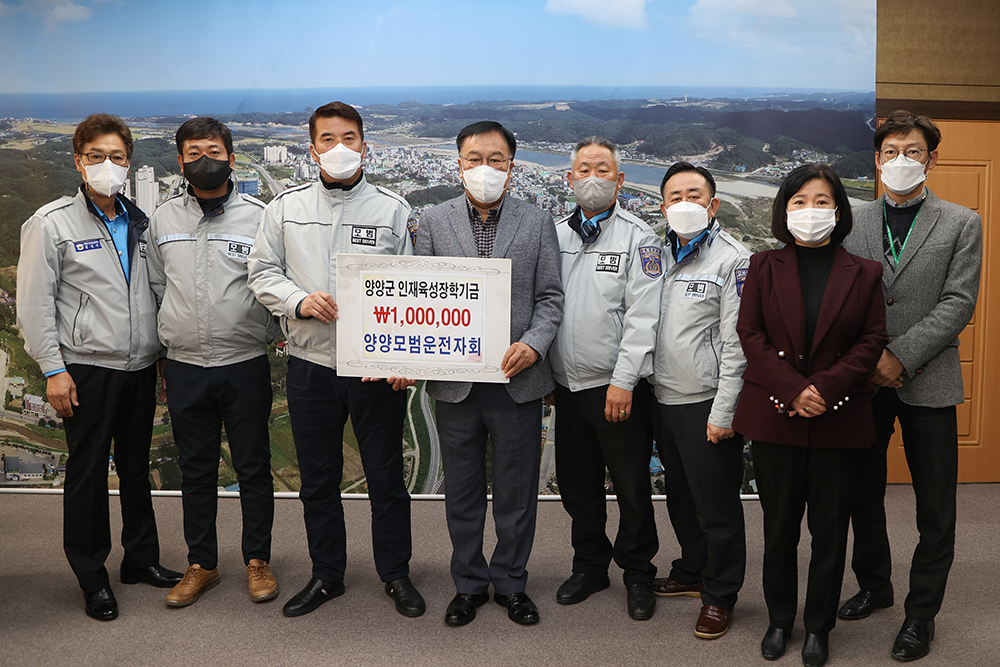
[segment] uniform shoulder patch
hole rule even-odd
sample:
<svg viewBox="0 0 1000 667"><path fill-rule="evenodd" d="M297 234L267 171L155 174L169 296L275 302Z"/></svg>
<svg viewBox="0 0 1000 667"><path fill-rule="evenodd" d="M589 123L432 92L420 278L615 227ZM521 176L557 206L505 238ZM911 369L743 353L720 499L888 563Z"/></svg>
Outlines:
<svg viewBox="0 0 1000 667"><path fill-rule="evenodd" d="M651 278L657 278L661 276L662 272L662 249L656 246L639 246L639 252L642 269L645 274Z"/></svg>
<svg viewBox="0 0 1000 667"><path fill-rule="evenodd" d="M412 245L415 250L418 225L418 221L415 213L411 211L408 217L406 225L407 229Z"/></svg>
<svg viewBox="0 0 1000 667"><path fill-rule="evenodd" d="M748 268L734 268L734 274L738 296L742 298L742 292L749 270Z"/></svg>

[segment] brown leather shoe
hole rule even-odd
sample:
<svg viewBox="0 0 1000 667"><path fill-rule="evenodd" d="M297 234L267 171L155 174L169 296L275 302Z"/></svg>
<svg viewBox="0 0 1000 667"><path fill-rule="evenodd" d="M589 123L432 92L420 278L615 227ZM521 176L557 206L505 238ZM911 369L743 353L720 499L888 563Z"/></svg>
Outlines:
<svg viewBox="0 0 1000 667"><path fill-rule="evenodd" d="M275 598L278 593L278 585L274 576L271 572L267 561L252 558L247 568L248 585L251 596L252 602L260 602Z"/></svg>
<svg viewBox="0 0 1000 667"><path fill-rule="evenodd" d="M669 578L657 578L653 580L653 588L655 595L663 597L672 597L683 596L700 597L703 586L701 582L689 585L681 584Z"/></svg>
<svg viewBox="0 0 1000 667"><path fill-rule="evenodd" d="M198 564L193 564L188 566L181 581L172 588L166 599L166 605L173 607L182 607L190 605L199 599L203 592L213 587L219 583L218 569L205 570Z"/></svg>
<svg viewBox="0 0 1000 667"><path fill-rule="evenodd" d="M714 639L723 636L727 631L733 615L733 609L728 610L712 605L704 605L701 610L695 629L695 636L705 639Z"/></svg>

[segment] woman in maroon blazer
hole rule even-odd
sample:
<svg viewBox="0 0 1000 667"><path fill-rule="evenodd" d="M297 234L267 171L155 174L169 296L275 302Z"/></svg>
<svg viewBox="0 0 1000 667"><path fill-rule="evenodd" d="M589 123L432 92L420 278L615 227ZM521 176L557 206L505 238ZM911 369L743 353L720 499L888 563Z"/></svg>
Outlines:
<svg viewBox="0 0 1000 667"><path fill-rule="evenodd" d="M839 245L853 227L848 197L837 175L826 165L810 164L794 169L780 186L772 211L772 234L786 247L753 255L745 282L737 329L748 363L734 422L735 430L753 440L754 469L763 513L765 545L762 582L771 624L761 644L762 656L773 661L782 655L794 621L797 603L797 550L801 521L807 504L812 548L803 621L807 633L801 656L806 667L824 665L828 655L828 632L834 627L844 569L853 474L860 451L874 443L870 376L887 341L880 264L850 254Z"/></svg>

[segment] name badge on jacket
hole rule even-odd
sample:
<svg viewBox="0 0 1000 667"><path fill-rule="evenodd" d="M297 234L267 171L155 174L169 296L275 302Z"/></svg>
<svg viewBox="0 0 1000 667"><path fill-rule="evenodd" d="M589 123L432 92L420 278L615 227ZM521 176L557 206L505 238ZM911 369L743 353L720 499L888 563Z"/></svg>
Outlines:
<svg viewBox="0 0 1000 667"><path fill-rule="evenodd" d="M601 272L611 272L616 273L619 271L620 261L620 256L617 254L600 254L598 258L598 262L596 267L596 271Z"/></svg>
<svg viewBox="0 0 1000 667"><path fill-rule="evenodd" d="M351 243L361 245L372 246L376 246L376 228L372 227L367 227L353 226L351 234Z"/></svg>
<svg viewBox="0 0 1000 667"><path fill-rule="evenodd" d="M688 283L684 293L684 297L700 300L704 300L707 297L708 283L699 281L693 281Z"/></svg>
<svg viewBox="0 0 1000 667"><path fill-rule="evenodd" d="M248 256L252 249L252 245L236 242L228 242L227 257L243 261L248 261Z"/></svg>
<svg viewBox="0 0 1000 667"><path fill-rule="evenodd" d="M102 248L100 239L92 239L79 242L74 242L74 250L77 252L81 252L98 249Z"/></svg>

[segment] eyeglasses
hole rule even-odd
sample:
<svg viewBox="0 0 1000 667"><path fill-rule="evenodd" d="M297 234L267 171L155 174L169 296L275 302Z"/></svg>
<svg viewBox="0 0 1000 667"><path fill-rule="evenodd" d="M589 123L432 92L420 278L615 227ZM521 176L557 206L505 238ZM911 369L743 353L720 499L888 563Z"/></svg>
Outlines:
<svg viewBox="0 0 1000 667"><path fill-rule="evenodd" d="M495 169L505 169L504 165L512 160L512 158L490 158L484 161L482 157L474 156L472 157L462 157L467 163L473 167L477 167L486 164Z"/></svg>
<svg viewBox="0 0 1000 667"><path fill-rule="evenodd" d="M127 155L123 153L116 153L108 155L94 152L84 153L83 156L88 164L93 165L101 163L107 159L111 160L113 164L120 166L124 166L128 163L129 159Z"/></svg>
<svg viewBox="0 0 1000 667"><path fill-rule="evenodd" d="M918 161L923 153L927 152L927 149L913 148L909 148L903 151L903 155L907 158ZM900 153L900 151L894 148L884 148L879 151L883 160L889 161L897 157Z"/></svg>

